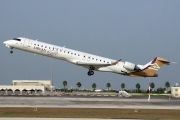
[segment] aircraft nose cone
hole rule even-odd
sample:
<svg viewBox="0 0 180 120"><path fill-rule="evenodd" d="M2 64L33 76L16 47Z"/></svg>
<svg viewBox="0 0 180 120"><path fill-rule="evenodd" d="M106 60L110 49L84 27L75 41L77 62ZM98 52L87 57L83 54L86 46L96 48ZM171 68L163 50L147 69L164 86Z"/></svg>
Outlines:
<svg viewBox="0 0 180 120"><path fill-rule="evenodd" d="M7 45L10 45L12 43L9 41L4 41L3 43Z"/></svg>
<svg viewBox="0 0 180 120"><path fill-rule="evenodd" d="M2 42L5 44L7 44L7 41Z"/></svg>

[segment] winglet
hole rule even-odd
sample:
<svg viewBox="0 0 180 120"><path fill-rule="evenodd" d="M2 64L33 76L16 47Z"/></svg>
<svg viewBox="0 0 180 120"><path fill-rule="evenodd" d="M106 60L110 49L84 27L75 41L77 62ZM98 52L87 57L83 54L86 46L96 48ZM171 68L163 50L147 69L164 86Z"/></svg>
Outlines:
<svg viewBox="0 0 180 120"><path fill-rule="evenodd" d="M112 65L115 65L123 59L121 59L117 60L117 61L112 63Z"/></svg>

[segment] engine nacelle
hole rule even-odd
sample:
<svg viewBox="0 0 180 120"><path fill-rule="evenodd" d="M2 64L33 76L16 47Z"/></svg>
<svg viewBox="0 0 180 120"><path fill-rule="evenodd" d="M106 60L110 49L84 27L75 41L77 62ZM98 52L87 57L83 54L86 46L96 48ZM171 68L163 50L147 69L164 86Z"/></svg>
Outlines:
<svg viewBox="0 0 180 120"><path fill-rule="evenodd" d="M129 70L137 71L141 70L138 66L132 63L126 61L125 63L124 61L124 66L123 67Z"/></svg>

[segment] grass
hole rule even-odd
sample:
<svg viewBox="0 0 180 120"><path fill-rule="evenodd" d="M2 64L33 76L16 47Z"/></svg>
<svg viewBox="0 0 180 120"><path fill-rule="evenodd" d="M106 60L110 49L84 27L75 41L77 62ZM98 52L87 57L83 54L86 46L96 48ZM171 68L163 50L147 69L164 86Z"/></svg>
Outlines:
<svg viewBox="0 0 180 120"><path fill-rule="evenodd" d="M113 119L180 119L180 110L171 110L153 109L139 109L138 112L135 112L135 109L126 109L106 108L37 108L37 111L34 111L34 108L0 108L0 117L22 117L35 118L33 117L42 118L94 118Z"/></svg>

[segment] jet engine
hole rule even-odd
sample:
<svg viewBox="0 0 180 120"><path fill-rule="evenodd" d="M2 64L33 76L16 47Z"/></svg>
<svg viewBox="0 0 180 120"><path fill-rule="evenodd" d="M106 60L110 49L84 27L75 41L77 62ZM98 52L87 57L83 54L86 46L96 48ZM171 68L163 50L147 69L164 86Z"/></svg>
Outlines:
<svg viewBox="0 0 180 120"><path fill-rule="evenodd" d="M125 61L123 67L129 70L138 71L142 70L136 65L132 63L126 61L126 63Z"/></svg>

